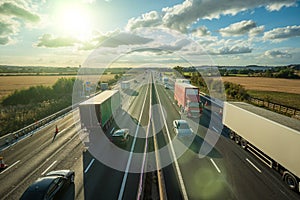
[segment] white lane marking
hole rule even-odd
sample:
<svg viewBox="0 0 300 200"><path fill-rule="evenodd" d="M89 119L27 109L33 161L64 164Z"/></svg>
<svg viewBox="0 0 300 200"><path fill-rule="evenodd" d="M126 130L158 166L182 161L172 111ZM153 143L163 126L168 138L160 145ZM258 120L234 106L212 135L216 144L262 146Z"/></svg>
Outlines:
<svg viewBox="0 0 300 200"><path fill-rule="evenodd" d="M183 197L184 200L188 200L188 197L186 189L184 183L183 179L177 159L173 145L169 130L167 125L166 118L165 118L161 102L160 98L158 94L157 88L155 87L154 87L157 95L159 106L160 104L160 108L162 115L163 121L167 132L167 136L169 141L170 146L172 155L174 159L175 168L177 173L181 189Z"/></svg>
<svg viewBox="0 0 300 200"><path fill-rule="evenodd" d="M115 129L115 128L114 126L110 132L111 135L112 133Z"/></svg>
<svg viewBox="0 0 300 200"><path fill-rule="evenodd" d="M95 160L96 159L92 159L91 161L85 170L84 173L87 173L90 168Z"/></svg>
<svg viewBox="0 0 300 200"><path fill-rule="evenodd" d="M246 157L246 161L252 165L258 172L262 173L262 171L256 166L247 158Z"/></svg>
<svg viewBox="0 0 300 200"><path fill-rule="evenodd" d="M56 160L40 175L44 175L57 161Z"/></svg>
<svg viewBox="0 0 300 200"><path fill-rule="evenodd" d="M5 172L11 168L15 165L19 163L21 161L19 160L17 161L13 164L8 167L3 171L0 173L1 174Z"/></svg>
<svg viewBox="0 0 300 200"><path fill-rule="evenodd" d="M212 158L210 158L210 160L219 173L221 173L220 169L218 167Z"/></svg>
<svg viewBox="0 0 300 200"><path fill-rule="evenodd" d="M122 200L125 187L128 175L129 169L131 162L133 154L133 152L135 145L137 137L137 136L139 129L142 116L142 115L145 105L147 94L149 87L150 82L147 83L149 83L147 89L145 97L140 114L136 130L134 138L131 146L130 153L127 163L124 176L123 177L123 178L120 191L118 198L118 200Z"/></svg>
<svg viewBox="0 0 300 200"><path fill-rule="evenodd" d="M218 133L218 130L213 126L212 128L214 131Z"/></svg>

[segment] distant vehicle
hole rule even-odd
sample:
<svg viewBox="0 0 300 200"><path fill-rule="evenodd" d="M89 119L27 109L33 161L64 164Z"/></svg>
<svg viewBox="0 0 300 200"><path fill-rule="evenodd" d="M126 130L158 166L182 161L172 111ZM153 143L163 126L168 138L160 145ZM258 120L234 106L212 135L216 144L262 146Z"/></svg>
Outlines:
<svg viewBox="0 0 300 200"><path fill-rule="evenodd" d="M191 128L189 126L186 120L174 120L173 123L173 128L175 133L178 138L187 138L187 137L189 138L193 136L193 132Z"/></svg>
<svg viewBox="0 0 300 200"><path fill-rule="evenodd" d="M202 108L200 102L199 92L199 88L189 84L177 82L175 82L174 96L174 100L178 102L177 103L181 110L182 111L187 114L188 117L200 117L202 110Z"/></svg>
<svg viewBox="0 0 300 200"><path fill-rule="evenodd" d="M290 189L300 192L300 161L299 157L300 147L300 124L298 120L281 115L277 113L242 102L224 102L222 123L229 129L229 137L235 141L235 143L240 144L242 148L246 149L257 157L268 166L281 174L282 178Z"/></svg>
<svg viewBox="0 0 300 200"><path fill-rule="evenodd" d="M117 90L107 90L103 92L79 104L80 118L81 122L81 126L83 129L88 128L86 129L91 129L95 128L100 127L105 131L110 125L113 120L113 118L116 114L121 108L121 96L119 91Z"/></svg>
<svg viewBox="0 0 300 200"><path fill-rule="evenodd" d="M100 85L100 89L103 91L108 90L108 83L101 83Z"/></svg>
<svg viewBox="0 0 300 200"><path fill-rule="evenodd" d="M67 186L74 183L75 173L74 171L70 170L57 170L59 171L54 171L50 172L45 176L38 179L32 184L28 187L21 197L20 200L40 200L38 199L45 200L59 198L64 192Z"/></svg>
<svg viewBox="0 0 300 200"><path fill-rule="evenodd" d="M111 138L113 143L118 144L123 144L127 143L128 139L129 130L127 129L121 129L114 131L114 133L113 133Z"/></svg>
<svg viewBox="0 0 300 200"><path fill-rule="evenodd" d="M119 84L121 84L121 88L122 90L129 89L130 89L130 81L123 81Z"/></svg>
<svg viewBox="0 0 300 200"><path fill-rule="evenodd" d="M175 82L179 83L183 83L190 84L192 83L187 79L176 79Z"/></svg>
<svg viewBox="0 0 300 200"><path fill-rule="evenodd" d="M165 77L162 77L162 80L163 84L168 84L168 82L169 78L167 76L163 76Z"/></svg>
<svg viewBox="0 0 300 200"><path fill-rule="evenodd" d="M0 170L3 169L7 168L7 166L4 161L3 157L0 157Z"/></svg>

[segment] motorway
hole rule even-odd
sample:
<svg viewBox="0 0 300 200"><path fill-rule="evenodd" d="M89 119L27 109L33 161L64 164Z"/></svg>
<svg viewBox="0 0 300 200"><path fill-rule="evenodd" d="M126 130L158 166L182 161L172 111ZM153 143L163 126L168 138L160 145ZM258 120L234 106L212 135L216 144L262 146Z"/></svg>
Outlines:
<svg viewBox="0 0 300 200"><path fill-rule="evenodd" d="M164 88L161 83L154 81L153 85L150 79L140 79L132 88L130 92L121 91L123 100L122 112L115 116L115 121L106 134L91 131L88 133L80 128L78 109L75 110L38 130L31 135L1 150L1 154L9 166L6 170L0 172L1 187L0 188L0 199L18 199L29 185L39 177L52 170L61 169L71 169L75 171L75 184L68 188L63 199L137 199L140 183L141 174L136 172L143 168L143 157L145 150L145 145L148 140L149 147L154 142L153 137L145 139L151 123L153 125L151 135L156 133L157 146L161 149L168 144L167 153L160 152L160 163L166 165L161 171L164 183L165 195L168 199L243 199L247 200L258 199L300 199L299 194L289 190L280 179L280 175L265 165L250 153L244 150L229 139L222 129L221 119L218 113L212 112L208 109L204 109L202 116L199 120L187 119L195 134L195 138L184 152L179 152L178 148L181 144L176 141L171 146L170 139L176 138L172 129L172 120L186 117L180 115L178 107L174 104L172 90ZM106 140L110 133L117 128L129 128L131 135L129 141L126 146L121 147L126 153L116 154L118 148L109 142L99 145L97 141ZM203 144L210 146L214 139L219 137L217 143L207 155L203 157L198 153ZM143 195L140 199L159 199L158 188L153 185L151 192ZM59 129L59 134L53 139L56 124ZM107 155L105 162L101 161L103 154ZM204 141L206 134L212 136ZM146 167L152 168L150 160ZM174 160L174 152L178 158ZM175 160L170 164L166 161ZM150 147L147 152L153 151ZM136 157L135 153L141 155Z"/></svg>

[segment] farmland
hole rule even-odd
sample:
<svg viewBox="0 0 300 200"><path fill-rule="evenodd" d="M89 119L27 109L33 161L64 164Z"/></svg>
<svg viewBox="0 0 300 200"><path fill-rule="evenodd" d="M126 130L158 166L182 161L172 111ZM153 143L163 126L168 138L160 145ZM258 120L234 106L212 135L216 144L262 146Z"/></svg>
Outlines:
<svg viewBox="0 0 300 200"><path fill-rule="evenodd" d="M60 78L68 78L77 77L75 76L1 76L0 79L0 99L16 90L26 89L32 86L42 85L45 86L51 86ZM109 80L114 78L114 74L110 74L106 75L102 75L101 77L101 81L105 82ZM99 76L91 76L92 79L98 79Z"/></svg>
<svg viewBox="0 0 300 200"><path fill-rule="evenodd" d="M223 81L231 82L237 84L244 86L250 96L257 98L266 100L275 103L295 108L300 109L300 80L298 79L284 79L272 78L250 77L222 77Z"/></svg>
<svg viewBox="0 0 300 200"><path fill-rule="evenodd" d="M300 94L300 79L287 79L271 78L251 77L222 77L222 79L225 83L225 81L234 83L239 84L245 87L245 89L250 90L264 91L281 92L287 93Z"/></svg>

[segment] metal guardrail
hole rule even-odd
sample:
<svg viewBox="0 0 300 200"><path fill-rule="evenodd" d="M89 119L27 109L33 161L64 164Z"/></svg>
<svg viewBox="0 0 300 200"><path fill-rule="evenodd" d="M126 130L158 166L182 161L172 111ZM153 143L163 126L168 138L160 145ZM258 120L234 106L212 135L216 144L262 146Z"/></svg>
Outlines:
<svg viewBox="0 0 300 200"><path fill-rule="evenodd" d="M40 127L43 126L52 121L60 116L65 114L72 110L73 106L70 106L53 114L47 117L37 121L23 128L12 133L7 134L1 137L0 138L0 147L11 144L12 143L16 141L21 137L26 136L24 135L30 134L35 130Z"/></svg>

